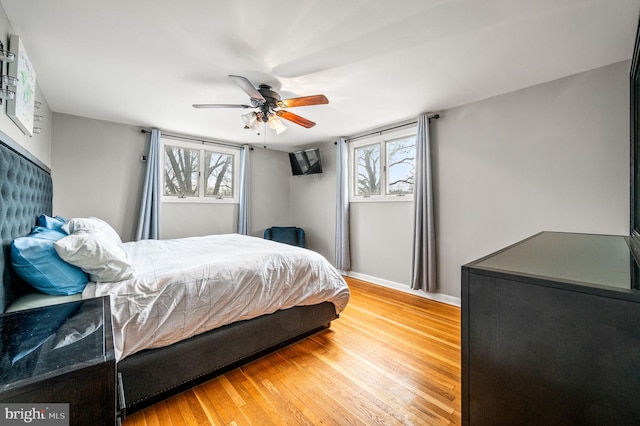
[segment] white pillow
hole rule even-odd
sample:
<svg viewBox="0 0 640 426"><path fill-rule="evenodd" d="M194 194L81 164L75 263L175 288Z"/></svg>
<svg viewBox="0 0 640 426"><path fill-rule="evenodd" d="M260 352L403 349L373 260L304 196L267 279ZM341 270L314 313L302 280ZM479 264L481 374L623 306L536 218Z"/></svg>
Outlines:
<svg viewBox="0 0 640 426"><path fill-rule="evenodd" d="M100 231L111 238L117 243L123 243L118 233L106 222L96 217L90 217L88 218L73 218L66 222L62 227L65 232L70 235L78 231Z"/></svg>
<svg viewBox="0 0 640 426"><path fill-rule="evenodd" d="M54 243L54 248L60 257L65 261L80 268L86 273L90 275L90 279L95 282L111 282L125 280L133 277L133 269L128 261L126 254L119 245L109 236L100 231L80 230L59 240Z"/></svg>

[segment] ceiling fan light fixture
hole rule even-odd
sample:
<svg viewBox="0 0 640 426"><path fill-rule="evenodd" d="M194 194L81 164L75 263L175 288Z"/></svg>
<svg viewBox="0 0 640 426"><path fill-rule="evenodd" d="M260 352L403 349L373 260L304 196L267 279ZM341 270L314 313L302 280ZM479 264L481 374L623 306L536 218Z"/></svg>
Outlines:
<svg viewBox="0 0 640 426"><path fill-rule="evenodd" d="M278 135L287 130L287 128L279 119L275 128L276 134Z"/></svg>
<svg viewBox="0 0 640 426"><path fill-rule="evenodd" d="M276 134L280 134L286 130L287 128L280 119L275 116L275 114L271 114L268 119L268 123L270 128L276 131Z"/></svg>
<svg viewBox="0 0 640 426"><path fill-rule="evenodd" d="M245 124L244 129L250 129L257 132L259 131L259 125L258 116L255 111L250 113L241 115L242 120Z"/></svg>
<svg viewBox="0 0 640 426"><path fill-rule="evenodd" d="M257 117L255 112L251 112L246 114L241 115L241 117L246 126L248 126L250 129L254 123L257 122Z"/></svg>

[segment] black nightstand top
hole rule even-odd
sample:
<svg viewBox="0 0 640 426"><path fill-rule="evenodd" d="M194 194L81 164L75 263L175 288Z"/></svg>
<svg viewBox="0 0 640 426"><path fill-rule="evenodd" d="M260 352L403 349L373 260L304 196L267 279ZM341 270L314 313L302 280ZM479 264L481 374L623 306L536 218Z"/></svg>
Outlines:
<svg viewBox="0 0 640 426"><path fill-rule="evenodd" d="M26 310L0 315L0 391L26 382L37 381L83 367L106 362L114 359L109 302L108 297L103 297Z"/></svg>

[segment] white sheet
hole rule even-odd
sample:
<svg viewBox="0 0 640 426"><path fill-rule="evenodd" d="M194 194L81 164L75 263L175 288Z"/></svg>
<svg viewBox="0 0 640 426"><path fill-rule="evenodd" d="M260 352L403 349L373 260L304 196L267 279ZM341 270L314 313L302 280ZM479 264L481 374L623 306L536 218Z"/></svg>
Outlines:
<svg viewBox="0 0 640 426"><path fill-rule="evenodd" d="M7 313L47 306L81 300L82 298L81 294L65 295L50 295L35 291L17 297L12 301L5 311Z"/></svg>
<svg viewBox="0 0 640 426"><path fill-rule="evenodd" d="M344 309L349 299L349 289L339 273L320 255L312 251L267 240L235 234L228 234L170 240L147 240L121 244L135 270L134 279L113 283L89 283L83 293L83 298L110 295L114 330L114 343L117 361L145 348L162 347L217 327L295 306L311 305L326 301L334 303L338 314Z"/></svg>

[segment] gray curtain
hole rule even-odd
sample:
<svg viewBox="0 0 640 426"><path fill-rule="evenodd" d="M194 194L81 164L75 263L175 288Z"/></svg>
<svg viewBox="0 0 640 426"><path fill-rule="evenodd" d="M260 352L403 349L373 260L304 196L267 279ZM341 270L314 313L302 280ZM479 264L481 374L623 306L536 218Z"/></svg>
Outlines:
<svg viewBox="0 0 640 426"><path fill-rule="evenodd" d="M249 226L249 197L248 193L249 189L249 174L250 170L249 165L249 154L250 148L248 145L244 145L240 153L239 187L239 206L238 229L239 234L247 235Z"/></svg>
<svg viewBox="0 0 640 426"><path fill-rule="evenodd" d="M336 143L337 148L336 153L336 167L337 171L336 175L337 187L336 192L337 196L336 203L336 222L335 245L335 254L336 268L340 270L347 271L351 270L349 240L349 207L348 184L348 144L346 138L340 138Z"/></svg>
<svg viewBox="0 0 640 426"><path fill-rule="evenodd" d="M432 177L429 129L429 119L425 113L418 118L416 142L416 159L414 193L414 223L413 258L411 288L415 290L423 290L429 292L436 292L436 271L435 230L433 208Z"/></svg>
<svg viewBox="0 0 640 426"><path fill-rule="evenodd" d="M150 146L147 161L147 165L139 218L136 234L136 240L149 239L160 239L160 199L161 195L159 162L161 133L158 129L152 129L150 139Z"/></svg>

